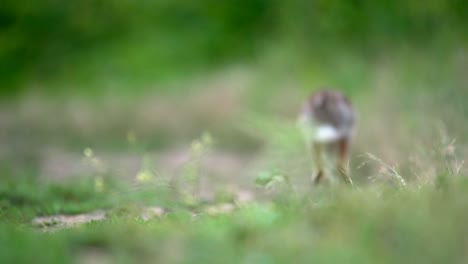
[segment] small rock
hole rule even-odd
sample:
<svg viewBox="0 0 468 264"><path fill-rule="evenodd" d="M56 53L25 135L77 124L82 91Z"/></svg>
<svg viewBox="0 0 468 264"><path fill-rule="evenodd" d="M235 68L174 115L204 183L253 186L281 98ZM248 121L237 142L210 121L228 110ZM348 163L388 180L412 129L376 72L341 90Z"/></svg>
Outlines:
<svg viewBox="0 0 468 264"><path fill-rule="evenodd" d="M147 221L153 218L159 218L163 216L165 212L165 211L163 208L159 207L148 207L144 209L145 210L141 213L140 217L143 221Z"/></svg>
<svg viewBox="0 0 468 264"><path fill-rule="evenodd" d="M254 199L254 195L252 192L243 190L241 190L236 193L236 195L235 200L236 204L240 205L241 204L245 204L253 201Z"/></svg>
<svg viewBox="0 0 468 264"><path fill-rule="evenodd" d="M105 211L99 210L94 212L72 215L58 215L37 217L31 221L34 226L43 227L66 228L95 221L100 221L105 219Z"/></svg>
<svg viewBox="0 0 468 264"><path fill-rule="evenodd" d="M224 203L222 204L210 206L205 209L205 212L210 215L215 215L231 213L235 208L236 207L232 204L228 203Z"/></svg>

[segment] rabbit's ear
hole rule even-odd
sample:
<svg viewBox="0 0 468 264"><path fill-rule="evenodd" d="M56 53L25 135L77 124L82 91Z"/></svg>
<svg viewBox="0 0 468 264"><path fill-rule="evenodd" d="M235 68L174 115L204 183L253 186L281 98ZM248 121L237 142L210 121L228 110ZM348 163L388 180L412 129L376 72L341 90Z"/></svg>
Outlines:
<svg viewBox="0 0 468 264"><path fill-rule="evenodd" d="M325 95L323 93L319 93L317 94L311 98L312 109L313 108L319 107L323 105L325 99Z"/></svg>

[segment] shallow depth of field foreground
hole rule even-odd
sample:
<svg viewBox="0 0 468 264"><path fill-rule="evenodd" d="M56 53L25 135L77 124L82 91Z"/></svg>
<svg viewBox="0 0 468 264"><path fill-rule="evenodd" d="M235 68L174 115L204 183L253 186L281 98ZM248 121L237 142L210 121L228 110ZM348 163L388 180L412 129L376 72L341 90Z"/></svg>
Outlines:
<svg viewBox="0 0 468 264"><path fill-rule="evenodd" d="M315 2L246 0L231 4L214 1L104 1L100 4L89 1L49 2L41 4L7 0L0 10L0 263L357 263L468 263L468 171L465 161L468 156L468 5L461 1L325 1ZM314 186L313 152L303 136L297 121L303 104L311 93L327 86L347 94L357 114L348 163L352 186L332 180ZM332 168L334 160L327 158L325 168Z"/></svg>

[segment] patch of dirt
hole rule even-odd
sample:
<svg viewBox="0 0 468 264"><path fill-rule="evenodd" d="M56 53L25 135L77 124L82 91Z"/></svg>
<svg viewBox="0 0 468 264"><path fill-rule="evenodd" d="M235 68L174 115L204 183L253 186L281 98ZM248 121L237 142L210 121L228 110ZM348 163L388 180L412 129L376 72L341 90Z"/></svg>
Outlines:
<svg viewBox="0 0 468 264"><path fill-rule="evenodd" d="M32 225L46 232L53 232L68 228L71 228L88 223L105 220L108 216L106 211L102 210L97 210L97 211L86 213L71 215L67 215L63 214L37 217L32 220ZM198 215L202 214L215 215L227 214L231 213L240 206L255 200L253 194L244 192L240 195L237 195L236 203L229 203L227 202L214 204L205 206L199 213L193 213L194 219L195 221ZM150 207L147 207L140 209L138 218L143 221L147 221L160 218L167 214L167 211L161 207L154 206ZM94 253L92 251L86 253ZM83 257L87 257L85 253Z"/></svg>
<svg viewBox="0 0 468 264"><path fill-rule="evenodd" d="M165 212L165 211L163 208L159 207L146 207L148 208L144 208L142 213L140 214L140 218L144 221L148 221L154 218L159 218L163 216Z"/></svg>
<svg viewBox="0 0 468 264"><path fill-rule="evenodd" d="M71 228L88 223L105 220L107 217L107 212L103 210L97 210L93 212L79 214L69 215L63 214L37 217L32 220L32 225L41 229L44 231L55 231L67 228ZM152 207L147 207L142 209L139 216L140 220L147 221L156 218L161 218L166 212L164 208L154 206Z"/></svg>
<svg viewBox="0 0 468 264"><path fill-rule="evenodd" d="M103 221L106 217L105 211L100 210L89 213L87 213L72 215L62 215L64 214L58 215L37 217L32 220L32 224L37 227L41 228L45 231L54 231L60 229L73 227L79 225L96 221Z"/></svg>
<svg viewBox="0 0 468 264"><path fill-rule="evenodd" d="M108 175L120 181L131 183L137 182L137 175L143 170L149 170L153 176L164 181L171 181L184 185L187 165L195 161L189 148L177 148L159 152L149 153L142 156L132 153L97 153L91 158L86 158L83 154L64 151L59 149L46 151L41 155L40 170L40 179L47 182L54 181L64 182L83 177L92 177L98 175ZM198 165L199 171L200 190L205 198L210 198L221 188L236 191L240 189L252 188L255 179L253 171L256 165L256 160L253 155L240 154L232 152L214 150L207 153L200 160Z"/></svg>

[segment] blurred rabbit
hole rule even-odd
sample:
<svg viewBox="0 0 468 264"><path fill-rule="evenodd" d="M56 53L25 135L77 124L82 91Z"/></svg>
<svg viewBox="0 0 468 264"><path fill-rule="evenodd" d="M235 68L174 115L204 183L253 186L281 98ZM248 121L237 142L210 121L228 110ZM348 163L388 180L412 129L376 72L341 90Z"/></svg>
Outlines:
<svg viewBox="0 0 468 264"><path fill-rule="evenodd" d="M355 121L355 114L349 101L341 92L329 89L325 89L313 93L307 100L299 117L299 123L304 133L309 148L311 148L316 169L316 173L313 180L316 185L324 178L324 147L330 146L336 156L336 166L339 174L345 182L352 184L351 178L348 175L347 168L348 148L352 133Z"/></svg>

